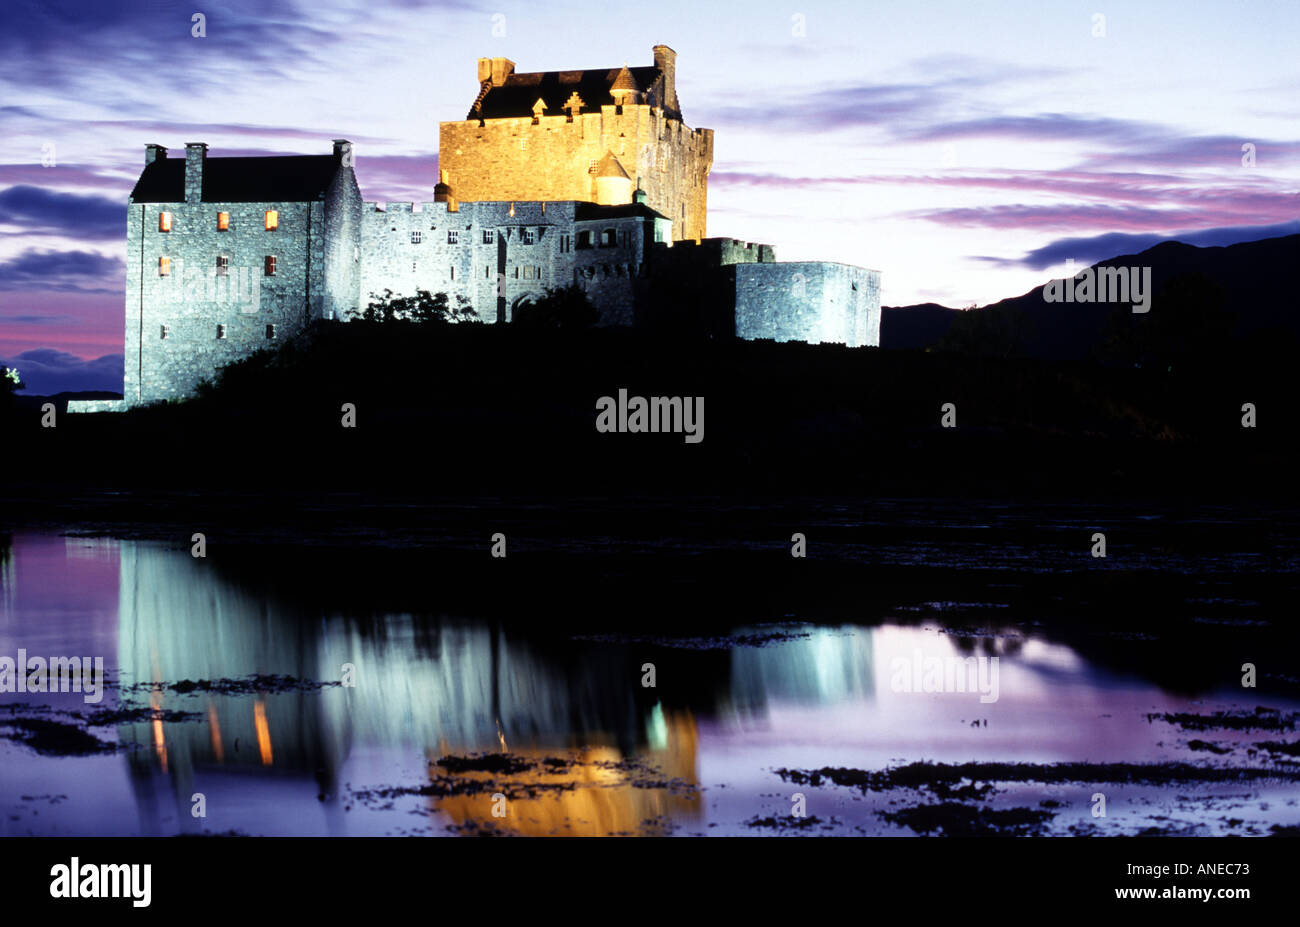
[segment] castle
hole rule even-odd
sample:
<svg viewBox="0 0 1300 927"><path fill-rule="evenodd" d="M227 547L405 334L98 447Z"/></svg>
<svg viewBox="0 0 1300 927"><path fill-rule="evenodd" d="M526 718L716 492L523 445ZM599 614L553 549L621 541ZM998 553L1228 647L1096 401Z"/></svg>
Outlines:
<svg viewBox="0 0 1300 927"><path fill-rule="evenodd" d="M128 199L124 395L121 401L73 401L68 411L106 411L188 396L222 367L289 338L317 319L347 320L387 290L400 297L423 289L465 302L486 323L509 323L518 307L555 288L577 285L600 312L600 324L644 327L693 325L715 334L744 338L879 345L880 272L834 262L776 262L772 246L706 237L707 181L712 164L713 132L686 126L675 89L676 53L660 44L652 66L517 74L508 58L478 59L479 92L464 120L440 125L439 178L430 203L363 203L355 175L352 142L336 139L328 156L209 157L206 143L187 143L183 160L156 143L145 147L145 167Z"/></svg>

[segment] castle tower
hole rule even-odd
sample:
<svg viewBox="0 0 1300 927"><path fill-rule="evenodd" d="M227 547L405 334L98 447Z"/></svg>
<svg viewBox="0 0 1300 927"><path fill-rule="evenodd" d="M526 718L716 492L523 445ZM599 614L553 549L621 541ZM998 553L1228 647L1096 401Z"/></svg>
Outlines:
<svg viewBox="0 0 1300 927"><path fill-rule="evenodd" d="M480 89L464 120L440 124L440 167L454 179L455 199L463 203L482 201L569 201L627 204L634 189L645 190L647 205L671 220L675 239L700 239L707 235L707 181L713 158L713 134L711 129L692 129L684 123L676 90L676 52L660 44L653 49L653 65L577 71L515 72L515 63L505 58L480 58L476 69Z"/></svg>
<svg viewBox="0 0 1300 927"><path fill-rule="evenodd" d="M624 205L632 202L633 182L612 152L607 152L597 166L595 177L596 196L595 202L600 205Z"/></svg>

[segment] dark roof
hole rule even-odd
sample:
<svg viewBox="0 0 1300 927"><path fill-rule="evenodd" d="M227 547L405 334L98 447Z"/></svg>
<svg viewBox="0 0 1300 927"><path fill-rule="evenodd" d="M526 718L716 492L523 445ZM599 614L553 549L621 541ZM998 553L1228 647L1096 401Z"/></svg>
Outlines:
<svg viewBox="0 0 1300 927"><path fill-rule="evenodd" d="M320 200L332 183L340 165L340 155L324 155L229 157L206 157L203 168L202 200L206 202L299 202ZM185 157L167 157L147 164L131 194L131 202L184 202Z"/></svg>
<svg viewBox="0 0 1300 927"><path fill-rule="evenodd" d="M667 219L667 217L643 203L634 203L615 205L601 205L593 203L578 203L575 208L575 221L594 220L635 217Z"/></svg>
<svg viewBox="0 0 1300 927"><path fill-rule="evenodd" d="M615 104L610 90L623 68L610 69L521 73L511 73L502 85L490 87L467 115L466 119L518 117L532 117L534 104L540 97L546 105L546 114L552 116L566 114L565 105L575 91L583 102L580 112L598 112L601 106ZM640 93L646 93L662 76L662 70L655 66L626 68Z"/></svg>
<svg viewBox="0 0 1300 927"><path fill-rule="evenodd" d="M606 154L602 158L597 165L596 174L597 177L612 177L625 179L630 181L631 179L624 169L621 164L611 151L607 150Z"/></svg>

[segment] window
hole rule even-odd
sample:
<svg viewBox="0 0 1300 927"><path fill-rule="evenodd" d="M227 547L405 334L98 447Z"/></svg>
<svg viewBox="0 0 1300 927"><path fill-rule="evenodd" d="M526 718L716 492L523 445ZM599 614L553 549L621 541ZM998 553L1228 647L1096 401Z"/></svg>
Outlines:
<svg viewBox="0 0 1300 927"><path fill-rule="evenodd" d="M482 244L493 244L495 239L494 234L494 230L488 229L484 229L482 233Z"/></svg>
<svg viewBox="0 0 1300 927"><path fill-rule="evenodd" d="M265 214L265 229L269 231L278 229L278 210L267 210Z"/></svg>
<svg viewBox="0 0 1300 927"><path fill-rule="evenodd" d="M277 256L266 256L264 259L264 276L272 276L276 274L277 268Z"/></svg>
<svg viewBox="0 0 1300 927"><path fill-rule="evenodd" d="M163 325L160 328L160 339L165 340L168 336L169 332L168 327L169 326Z"/></svg>
<svg viewBox="0 0 1300 927"><path fill-rule="evenodd" d="M598 163L597 159L591 159L589 162L589 173L595 173L597 169Z"/></svg>
<svg viewBox="0 0 1300 927"><path fill-rule="evenodd" d="M221 340L226 338L226 326L223 324L218 324L217 327L216 338Z"/></svg>
<svg viewBox="0 0 1300 927"><path fill-rule="evenodd" d="M616 229L606 229L601 234L601 238L600 247L613 247L616 243Z"/></svg>
<svg viewBox="0 0 1300 927"><path fill-rule="evenodd" d="M223 276L228 274L229 262L229 258L226 256L218 256L216 259L216 275Z"/></svg>
<svg viewBox="0 0 1300 927"><path fill-rule="evenodd" d="M448 230L447 237L448 244L459 244L459 230Z"/></svg>
<svg viewBox="0 0 1300 927"><path fill-rule="evenodd" d="M532 266L523 266L523 279L535 279L535 268Z"/></svg>
<svg viewBox="0 0 1300 927"><path fill-rule="evenodd" d="M485 265L484 269L485 273L485 279L491 280L492 275L492 270L491 265Z"/></svg>
<svg viewBox="0 0 1300 927"><path fill-rule="evenodd" d="M275 324L267 324L265 328L265 337L268 339L275 339Z"/></svg>
<svg viewBox="0 0 1300 927"><path fill-rule="evenodd" d="M412 244L420 244L422 240L422 232L417 230L410 233L411 241Z"/></svg>
<svg viewBox="0 0 1300 927"><path fill-rule="evenodd" d="M449 278L454 281L455 279L455 267L451 266L449 269Z"/></svg>
<svg viewBox="0 0 1300 927"><path fill-rule="evenodd" d="M536 230L531 228L526 228L523 233L523 243L529 245L535 244L537 235Z"/></svg>
<svg viewBox="0 0 1300 927"><path fill-rule="evenodd" d="M625 248L629 246L630 242L630 232L626 230L621 230L618 234L618 242L620 246Z"/></svg>
<svg viewBox="0 0 1300 927"><path fill-rule="evenodd" d="M572 249L572 234L563 234L560 238L560 252L570 252Z"/></svg>
<svg viewBox="0 0 1300 927"><path fill-rule="evenodd" d="M218 212L217 217L217 231L227 231L229 228L229 224L230 214L227 212Z"/></svg>
<svg viewBox="0 0 1300 927"><path fill-rule="evenodd" d="M577 239L577 248L580 249L592 248L592 231L579 231Z"/></svg>
<svg viewBox="0 0 1300 927"><path fill-rule="evenodd" d="M173 217L171 212L165 211L159 212L159 232L170 232L172 228Z"/></svg>
<svg viewBox="0 0 1300 927"><path fill-rule="evenodd" d="M159 276L169 276L171 272L171 261L170 257L163 256L159 258Z"/></svg>
<svg viewBox="0 0 1300 927"><path fill-rule="evenodd" d="M510 202L508 208L508 216L513 217L515 216L515 206L514 202Z"/></svg>

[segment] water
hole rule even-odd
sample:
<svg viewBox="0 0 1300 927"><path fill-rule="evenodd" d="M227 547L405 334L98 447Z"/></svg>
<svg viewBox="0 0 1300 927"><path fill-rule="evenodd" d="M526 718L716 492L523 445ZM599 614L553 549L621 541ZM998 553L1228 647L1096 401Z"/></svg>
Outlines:
<svg viewBox="0 0 1300 927"><path fill-rule="evenodd" d="M1167 667L1143 667L1154 633L1140 629L1067 641L997 602L925 601L867 621L734 628L733 636L678 639L544 630L469 614L371 613L322 607L288 587L270 596L178 548L151 541L17 534L0 560L0 655L102 656L110 682L102 703L88 703L80 693L0 693L0 832L6 835L161 835L181 833L324 835L507 833L540 834L906 834L960 829L963 813L996 828L996 811L1029 811L1030 825L1007 825L1013 833L1263 833L1300 823L1295 756L1267 745L1292 743L1300 699L1225 684L1171 692ZM941 783L814 784L782 770L890 770L918 762L1035 764L1008 778L958 777L955 795ZM907 691L934 665L985 667L962 691ZM35 739L23 720L55 722L55 732L84 731L102 742L102 752L70 756L65 741ZM1164 715L1222 712L1248 713L1255 722L1173 722ZM1061 763L1087 764L1069 778L1033 771ZM1140 765L1142 783L1109 764ZM958 556L988 562L972 546ZM652 662L656 686L641 684Z"/></svg>

